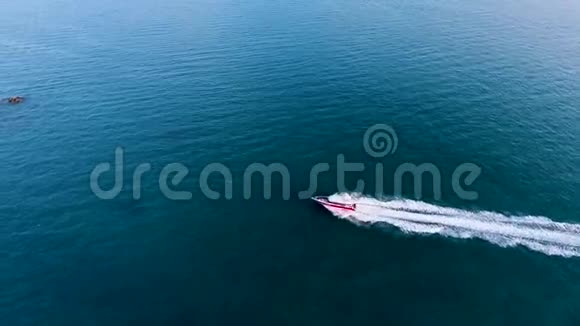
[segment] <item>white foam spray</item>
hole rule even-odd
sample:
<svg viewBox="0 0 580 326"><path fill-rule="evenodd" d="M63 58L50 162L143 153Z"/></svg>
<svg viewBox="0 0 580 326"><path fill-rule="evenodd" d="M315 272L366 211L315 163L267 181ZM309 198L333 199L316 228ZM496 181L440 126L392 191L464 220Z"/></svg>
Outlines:
<svg viewBox="0 0 580 326"><path fill-rule="evenodd" d="M503 247L521 246L550 255L555 255L567 257L580 256L580 224L575 224L556 222L542 216L509 216L497 213L484 211L476 212L438 206L419 201L400 199L392 199L382 200L357 194L339 193L331 196L329 200L346 203L357 203L357 210L353 212L337 209L330 210L336 217L347 219L355 224L370 225L392 225L407 233L426 234L438 234L443 236L459 238L479 238Z"/></svg>

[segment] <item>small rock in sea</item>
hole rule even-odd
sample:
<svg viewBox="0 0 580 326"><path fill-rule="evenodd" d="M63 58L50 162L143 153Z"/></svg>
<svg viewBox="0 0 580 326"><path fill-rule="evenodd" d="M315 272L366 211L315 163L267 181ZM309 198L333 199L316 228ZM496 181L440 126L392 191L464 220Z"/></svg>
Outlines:
<svg viewBox="0 0 580 326"><path fill-rule="evenodd" d="M10 97L7 99L8 103L13 104L19 104L23 102L24 101L24 97L18 96L13 96L15 97Z"/></svg>

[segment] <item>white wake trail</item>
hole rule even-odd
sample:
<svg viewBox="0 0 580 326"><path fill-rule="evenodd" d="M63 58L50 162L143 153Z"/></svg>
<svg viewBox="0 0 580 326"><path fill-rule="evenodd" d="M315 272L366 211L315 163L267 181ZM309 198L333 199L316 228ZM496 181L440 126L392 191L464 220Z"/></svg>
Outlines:
<svg viewBox="0 0 580 326"><path fill-rule="evenodd" d="M492 212L473 212L457 209L437 206L418 201L396 199L383 201L375 198L355 194L340 193L331 196L329 200L346 203L357 203L357 210L353 212L347 212L343 210L330 210L338 217L347 219L357 224L376 225L390 224L408 233L433 234L459 238L480 238L503 247L520 245L550 255L555 255L567 257L580 256L580 225L556 222L542 216L508 216Z"/></svg>

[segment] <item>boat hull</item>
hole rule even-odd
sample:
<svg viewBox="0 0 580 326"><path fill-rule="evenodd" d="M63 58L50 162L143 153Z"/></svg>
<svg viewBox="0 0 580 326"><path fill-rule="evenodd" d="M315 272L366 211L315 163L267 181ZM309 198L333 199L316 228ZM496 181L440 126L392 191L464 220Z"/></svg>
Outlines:
<svg viewBox="0 0 580 326"><path fill-rule="evenodd" d="M312 199L323 206L328 209L337 209L349 211L356 211L356 204L352 204L342 203L336 202L329 200L329 198L325 196L315 196L317 197L312 197Z"/></svg>

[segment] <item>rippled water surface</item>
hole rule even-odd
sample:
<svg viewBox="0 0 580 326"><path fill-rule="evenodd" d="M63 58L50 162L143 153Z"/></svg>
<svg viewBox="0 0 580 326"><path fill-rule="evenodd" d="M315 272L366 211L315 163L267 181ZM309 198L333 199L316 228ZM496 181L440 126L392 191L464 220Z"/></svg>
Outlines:
<svg viewBox="0 0 580 326"><path fill-rule="evenodd" d="M297 196L308 187L311 166L327 161L332 171L320 175L317 194L337 193L337 154L366 166L365 172L347 174L347 186L354 190L358 178L366 181L366 196L374 195L376 163L384 163L386 196L393 194L393 172L401 163L433 163L442 173L442 198L427 190L420 205L506 217L537 216L576 231L580 216L580 6L576 1L498 0L451 1L423 0L283 0L269 1L199 0L145 1L0 0L0 98L23 94L28 100L20 106L0 105L0 320L3 325L206 325L242 323L276 325L426 325L578 325L580 321L580 261L576 257L539 251L519 243L505 245L478 235L473 238L433 233L427 236L396 227L376 228L358 227ZM274 178L272 199L264 201L261 181L255 180L250 201L243 198L243 175L247 166L254 163L283 163L290 171L291 200L283 200L279 179ZM124 149L124 186L117 198L102 201L90 191L89 177L96 164L113 161L117 146ZM199 175L206 165L219 162L232 171L233 199L209 200L199 188ZM399 137L397 151L381 159L370 157L363 148L364 130L378 123L390 125ZM176 161L187 167L190 173L177 188L193 192L191 200L171 201L164 196L157 183L163 167ZM467 161L478 165L483 172L470 189L479 192L478 200L462 200L452 189L451 176L456 166ZM141 163L151 163L151 171L144 174L140 201L132 198L132 171ZM224 181L211 177L210 185L223 193ZM411 178L404 184L404 196L413 197ZM102 176L103 187L114 184L113 173Z"/></svg>

